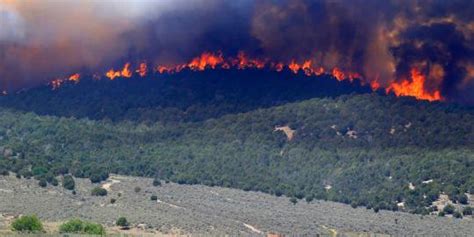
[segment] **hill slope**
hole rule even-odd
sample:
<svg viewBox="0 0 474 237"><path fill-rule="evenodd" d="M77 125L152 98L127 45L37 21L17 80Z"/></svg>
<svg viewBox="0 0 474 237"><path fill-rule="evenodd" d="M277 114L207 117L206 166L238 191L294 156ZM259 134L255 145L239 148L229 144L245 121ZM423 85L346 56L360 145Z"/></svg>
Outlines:
<svg viewBox="0 0 474 237"><path fill-rule="evenodd" d="M24 176L35 176L39 179L51 180L53 176L70 172L78 177L89 177L96 182L105 179L109 173L113 173L163 178L180 183L214 185L260 191L310 200L316 198L367 206L377 209L399 209L397 204L403 202L406 210L427 213L431 204L441 192L447 193L452 200L462 202L466 197L465 193L474 193L474 132L472 123L474 116L471 111L448 105L438 104L367 94L315 99L193 122L144 124L127 121L113 123L83 119L61 118L4 110L0 114L0 145L4 154L0 159L0 169L14 171ZM278 126L287 126L296 132L290 142L283 132L274 130Z"/></svg>

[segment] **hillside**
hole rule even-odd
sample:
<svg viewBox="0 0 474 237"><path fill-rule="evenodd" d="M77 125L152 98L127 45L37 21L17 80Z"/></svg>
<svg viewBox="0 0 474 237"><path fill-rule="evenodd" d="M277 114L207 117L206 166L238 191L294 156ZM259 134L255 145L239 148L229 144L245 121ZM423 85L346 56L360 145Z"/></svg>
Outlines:
<svg viewBox="0 0 474 237"><path fill-rule="evenodd" d="M465 203L469 193L474 194L474 132L472 123L474 115L470 109L452 105L416 101L412 99L366 94L362 95L348 95L300 100L282 105L251 109L231 110L224 114L194 121L170 122L165 119L144 123L126 119L114 121L67 118L52 116L42 116L11 109L3 109L0 113L0 144L1 148L0 169L16 172L23 176L52 181L56 175L71 173L77 177L88 177L95 182L106 179L110 173L151 177L156 177L182 184L201 184L259 191L307 200L322 199L379 209L401 210L423 213L433 212L432 202L438 199L440 193L446 193L452 201L459 204ZM285 126L294 131L294 137L290 141L282 131L274 131L278 126ZM58 115L64 115L64 110L58 110ZM154 109L158 114L160 109Z"/></svg>
<svg viewBox="0 0 474 237"><path fill-rule="evenodd" d="M51 85L36 87L7 96L0 96L0 106L9 107L28 112L32 111L40 115L50 115L92 119L96 120L103 119L114 121L121 121L125 120L152 123L159 121L169 123L202 121L211 118L217 118L227 114L246 112L261 108L266 108L292 102L300 101L312 98L333 97L351 93L367 93L372 91L369 87L360 85L359 80L353 83L346 81L338 81L327 75L323 75L316 77L308 77L302 72L295 74L287 69L281 72L251 69L245 70L215 70L195 71L187 70L174 74L162 74L150 75L145 77L135 76L131 78L118 78L112 81L107 79L97 80L85 76L79 83L71 82L66 82L59 88L53 90Z"/></svg>
<svg viewBox="0 0 474 237"><path fill-rule="evenodd" d="M440 217L414 215L400 212L382 211L375 213L364 208L352 208L347 205L326 201L300 202L294 205L284 197L277 197L258 192L248 192L234 189L196 185L180 185L173 183L163 183L157 187L152 185L153 179L112 175L108 180L100 184L92 184L89 180L76 178L76 195L61 187L50 186L46 188L40 188L35 180L18 179L14 177L0 177L0 200L0 236L13 236L9 224L14 216L21 214L37 213L45 225L48 236L58 236L58 225L69 219L78 217L103 224L106 228L108 235L147 236L271 236L270 234L313 236L317 234L324 236L358 237L381 236L379 237L420 235L467 236L472 232L473 219L454 220ZM113 225L118 216L125 216L131 224L131 230L121 230ZM89 191L98 186L108 186L108 195L103 197L91 196ZM157 195L157 200L150 200L151 195ZM138 193L134 191L135 187L142 188Z"/></svg>

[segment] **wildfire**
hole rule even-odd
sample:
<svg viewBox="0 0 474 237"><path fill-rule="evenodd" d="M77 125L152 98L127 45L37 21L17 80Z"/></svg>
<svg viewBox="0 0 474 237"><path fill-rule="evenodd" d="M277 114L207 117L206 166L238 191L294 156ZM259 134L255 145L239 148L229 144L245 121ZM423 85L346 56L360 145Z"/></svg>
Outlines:
<svg viewBox="0 0 474 237"><path fill-rule="evenodd" d="M411 80L404 79L400 82L393 82L390 86L385 89L387 93L393 92L396 96L410 96L415 97L419 99L431 101L437 101L442 100L441 94L439 90L431 92L427 91L425 87L426 77L416 68L412 68L410 74Z"/></svg>
<svg viewBox="0 0 474 237"><path fill-rule="evenodd" d="M332 74L337 80L341 81L345 79L346 77L343 71L342 72L339 68L335 67L332 71Z"/></svg>
<svg viewBox="0 0 474 237"><path fill-rule="evenodd" d="M174 65L158 65L151 67L145 62L139 63L137 68L132 68L132 64L128 61L120 70L110 69L104 74L109 80L113 80L117 78L131 78L135 72L141 77L145 77L151 73L165 74L166 73L170 74L179 72L185 69L193 71L203 71L207 69L221 69L226 70L231 68L240 70L249 69L265 69L280 72L286 69L296 74L301 72L308 76L319 76L323 74L329 74L339 81L347 80L352 81L356 79L363 79L362 75L356 72L348 71L338 67L333 68L328 70L320 65L315 65L311 59L301 61L293 60L286 64L282 62L275 62L265 59L260 59L248 57L244 52L239 52L236 57L224 57L222 53L204 52L187 63ZM412 96L418 99L433 101L442 99L440 91L429 92L425 87L426 78L419 70L415 68L411 70L411 78L400 81L393 82L385 89L386 93L392 92L398 96ZM53 89L57 89L66 81L79 82L80 74L74 74L66 79L58 79L54 80L50 83ZM371 79L368 83L374 91L383 87L377 79ZM95 73L94 79L101 79ZM367 80L361 82L367 82Z"/></svg>
<svg viewBox="0 0 474 237"><path fill-rule="evenodd" d="M147 65L146 63L142 63L138 66L140 67L135 71L142 77L146 76L147 72Z"/></svg>
<svg viewBox="0 0 474 237"><path fill-rule="evenodd" d="M110 69L105 75L107 77L111 80L113 80L116 78L121 77L128 78L132 77L131 64L132 63L126 63L123 68L123 69L119 71L115 71L114 69Z"/></svg>
<svg viewBox="0 0 474 237"><path fill-rule="evenodd" d="M80 74L78 73L76 73L72 75L65 79L56 79L50 82L50 86L51 85L53 90L58 89L64 82L69 81L76 83L79 83L80 79Z"/></svg>
<svg viewBox="0 0 474 237"><path fill-rule="evenodd" d="M222 54L223 53L212 54L214 53L205 52L199 57L194 58L187 66L191 69L194 70L200 70L200 71L204 70L209 67L213 69L215 69L217 65L222 64L224 61Z"/></svg>

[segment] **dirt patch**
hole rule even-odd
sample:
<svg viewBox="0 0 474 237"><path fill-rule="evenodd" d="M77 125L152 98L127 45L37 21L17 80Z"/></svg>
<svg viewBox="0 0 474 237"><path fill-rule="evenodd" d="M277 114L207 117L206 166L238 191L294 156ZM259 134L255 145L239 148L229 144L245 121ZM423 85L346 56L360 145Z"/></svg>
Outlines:
<svg viewBox="0 0 474 237"><path fill-rule="evenodd" d="M109 180L108 178L104 184L102 184L102 188L106 189L109 193L111 190L112 185L122 182L116 178L110 177Z"/></svg>
<svg viewBox="0 0 474 237"><path fill-rule="evenodd" d="M290 141L294 138L295 132L296 131L292 129L288 126L279 126L275 127L274 131L280 131L284 132L284 133L287 137L288 141Z"/></svg>

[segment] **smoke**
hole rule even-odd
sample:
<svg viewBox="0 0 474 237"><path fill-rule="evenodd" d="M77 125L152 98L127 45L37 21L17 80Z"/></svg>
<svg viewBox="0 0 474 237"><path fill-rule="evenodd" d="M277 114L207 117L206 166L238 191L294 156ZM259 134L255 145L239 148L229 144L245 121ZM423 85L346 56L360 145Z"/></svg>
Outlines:
<svg viewBox="0 0 474 237"><path fill-rule="evenodd" d="M411 69L415 66L426 78L425 88L428 92L439 91L448 100L466 103L474 103L474 43L474 2L467 0L384 1L374 0L255 0L230 1L210 0L138 0L134 1L112 0L59 1L51 0L34 1L0 0L0 87L11 89L27 87L76 72L95 72L110 68L127 61L137 62L144 61L156 64L172 64L185 62L204 51L221 51L225 54L234 55L241 49L251 56L285 62L308 59L327 68L337 67L362 74L367 81L376 81L386 87L392 83L409 78Z"/></svg>

